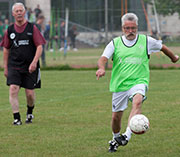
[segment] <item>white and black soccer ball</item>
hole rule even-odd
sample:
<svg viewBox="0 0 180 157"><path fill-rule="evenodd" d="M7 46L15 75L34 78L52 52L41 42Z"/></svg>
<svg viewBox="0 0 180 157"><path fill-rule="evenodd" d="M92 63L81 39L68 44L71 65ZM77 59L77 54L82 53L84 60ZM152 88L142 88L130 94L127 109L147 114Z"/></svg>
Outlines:
<svg viewBox="0 0 180 157"><path fill-rule="evenodd" d="M130 128L133 133L138 134L144 134L149 128L149 121L147 117L145 115L141 114L137 114L133 116L130 120Z"/></svg>

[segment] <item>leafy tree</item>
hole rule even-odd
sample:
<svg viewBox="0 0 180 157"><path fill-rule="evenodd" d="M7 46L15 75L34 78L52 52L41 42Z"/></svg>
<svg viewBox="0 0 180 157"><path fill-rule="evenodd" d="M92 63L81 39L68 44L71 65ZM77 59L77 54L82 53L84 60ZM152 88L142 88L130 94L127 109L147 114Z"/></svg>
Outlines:
<svg viewBox="0 0 180 157"><path fill-rule="evenodd" d="M180 16L180 0L154 0L158 14L164 15L164 16L168 15L172 15L177 12ZM144 0L145 2L150 4L153 5L152 0Z"/></svg>

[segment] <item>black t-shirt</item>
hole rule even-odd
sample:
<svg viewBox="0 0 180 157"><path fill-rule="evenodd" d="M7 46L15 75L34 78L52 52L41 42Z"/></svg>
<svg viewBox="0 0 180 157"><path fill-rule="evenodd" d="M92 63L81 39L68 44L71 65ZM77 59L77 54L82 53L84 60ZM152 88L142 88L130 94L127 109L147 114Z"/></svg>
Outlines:
<svg viewBox="0 0 180 157"><path fill-rule="evenodd" d="M10 40L10 49L8 61L8 67L21 69L24 70L28 70L29 66L31 63L35 55L36 51L36 47L33 41L33 25L32 23L28 23L25 29L22 33L17 33L14 28L14 24L8 27L8 37Z"/></svg>

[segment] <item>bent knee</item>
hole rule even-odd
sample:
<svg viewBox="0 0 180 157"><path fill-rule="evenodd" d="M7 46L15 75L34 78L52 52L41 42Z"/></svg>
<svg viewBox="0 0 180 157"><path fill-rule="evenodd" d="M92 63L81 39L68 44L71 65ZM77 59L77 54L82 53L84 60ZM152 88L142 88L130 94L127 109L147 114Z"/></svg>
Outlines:
<svg viewBox="0 0 180 157"><path fill-rule="evenodd" d="M140 106L142 104L143 100L143 98L144 96L140 94L136 94L133 98L133 104L136 106Z"/></svg>
<svg viewBox="0 0 180 157"><path fill-rule="evenodd" d="M19 88L19 86L15 85L10 85L10 90L9 88L10 95L14 95L18 94Z"/></svg>

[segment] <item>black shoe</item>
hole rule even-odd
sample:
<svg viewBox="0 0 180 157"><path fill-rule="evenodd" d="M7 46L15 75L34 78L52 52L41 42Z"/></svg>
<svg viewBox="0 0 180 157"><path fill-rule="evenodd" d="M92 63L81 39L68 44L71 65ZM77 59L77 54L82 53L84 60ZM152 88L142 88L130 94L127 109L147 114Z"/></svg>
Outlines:
<svg viewBox="0 0 180 157"><path fill-rule="evenodd" d="M32 119L35 117L31 114L27 114L26 120L25 123L27 124L32 123Z"/></svg>
<svg viewBox="0 0 180 157"><path fill-rule="evenodd" d="M13 125L22 125L22 124L21 120L15 119L13 123Z"/></svg>
<svg viewBox="0 0 180 157"><path fill-rule="evenodd" d="M114 140L110 141L109 142L109 152L112 152L110 153L115 152L116 152L118 147L118 143Z"/></svg>
<svg viewBox="0 0 180 157"><path fill-rule="evenodd" d="M115 140L118 144L119 145L123 146L127 145L128 142L127 137L126 135L120 135L120 136L115 138Z"/></svg>

